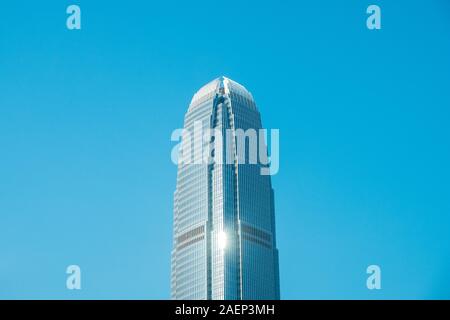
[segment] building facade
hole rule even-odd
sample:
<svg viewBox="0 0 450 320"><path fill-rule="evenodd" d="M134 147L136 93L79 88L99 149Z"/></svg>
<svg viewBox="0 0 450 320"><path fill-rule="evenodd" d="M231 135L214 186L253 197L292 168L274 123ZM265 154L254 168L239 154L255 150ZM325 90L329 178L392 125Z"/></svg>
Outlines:
<svg viewBox="0 0 450 320"><path fill-rule="evenodd" d="M211 299L215 300L280 299L278 252L276 244L274 208L274 193L272 188L270 175L261 174L261 168L268 166L260 161L251 161L251 147L244 148L251 143L244 137L244 145L238 142L238 135L251 129L261 130L261 119L252 95L242 85L222 76L203 86L193 97L184 119L184 130L180 155L185 161L178 164L177 184L174 196L174 223L171 280L171 289L172 299ZM257 135L258 148L268 154L264 139ZM203 135L213 128L216 134ZM217 133L222 133L220 140Z"/></svg>

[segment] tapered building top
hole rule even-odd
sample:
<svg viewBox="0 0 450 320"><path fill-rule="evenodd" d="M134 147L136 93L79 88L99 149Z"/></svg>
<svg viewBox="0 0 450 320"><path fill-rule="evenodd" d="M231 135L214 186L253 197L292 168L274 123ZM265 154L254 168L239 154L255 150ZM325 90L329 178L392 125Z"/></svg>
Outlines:
<svg viewBox="0 0 450 320"><path fill-rule="evenodd" d="M245 87L238 83L226 77L222 76L217 78L200 88L194 95L189 106L189 110L191 110L197 106L203 101L208 98L216 94L224 94L228 95L231 93L233 93L254 102L253 96Z"/></svg>

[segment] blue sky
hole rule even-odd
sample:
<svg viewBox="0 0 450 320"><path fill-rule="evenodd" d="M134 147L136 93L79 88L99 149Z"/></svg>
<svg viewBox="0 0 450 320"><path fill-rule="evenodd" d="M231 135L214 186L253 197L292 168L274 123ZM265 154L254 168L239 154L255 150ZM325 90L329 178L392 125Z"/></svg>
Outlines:
<svg viewBox="0 0 450 320"><path fill-rule="evenodd" d="M3 1L0 5L0 245L0 298L67 299L92 298L169 299L172 201L177 169L170 160L172 130L181 126L190 98L200 86L223 74L245 85L253 94L261 112L264 128L280 128L280 171L274 178L278 244L280 252L281 296L285 299L373 299L450 298L450 141L450 90L450 6L447 1L234 1L129 1L114 4L109 1ZM382 9L382 30L370 32L365 25L367 5L377 3ZM65 268L72 263L82 268L82 291L67 291ZM82 12L82 30L70 31L66 28L66 6L78 3ZM382 290L369 291L366 287L366 266L376 264L382 268Z"/></svg>

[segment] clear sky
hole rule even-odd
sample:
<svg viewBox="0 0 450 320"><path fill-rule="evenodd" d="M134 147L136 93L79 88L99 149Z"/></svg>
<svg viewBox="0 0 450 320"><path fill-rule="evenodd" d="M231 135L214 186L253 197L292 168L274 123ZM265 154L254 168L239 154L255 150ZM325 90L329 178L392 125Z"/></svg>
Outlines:
<svg viewBox="0 0 450 320"><path fill-rule="evenodd" d="M450 110L450 3L445 0L399 1L298 1L61 1L1 1L0 9L0 298L76 299L87 298L165 299L170 297L170 256L172 236L172 201L177 169L171 161L171 131L182 126L184 114L196 89L222 74L241 83L252 92L260 109L264 127L280 129L280 172L272 178L275 191L278 244L280 253L281 294L283 299L344 298L450 298ZM371 31L366 28L366 7L374 2L382 8L382 30ZM78 264L82 271L82 291L66 290L66 266ZM369 291L366 287L366 266L376 264L382 268L382 290ZM66 6L78 3L82 13L82 30L66 29Z"/></svg>

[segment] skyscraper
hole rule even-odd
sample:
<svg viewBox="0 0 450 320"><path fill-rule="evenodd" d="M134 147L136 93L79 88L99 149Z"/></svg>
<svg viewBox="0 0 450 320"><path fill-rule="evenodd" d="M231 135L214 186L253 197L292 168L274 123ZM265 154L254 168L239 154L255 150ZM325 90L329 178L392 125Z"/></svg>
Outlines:
<svg viewBox="0 0 450 320"><path fill-rule="evenodd" d="M261 173L266 164L259 160L255 163L251 159L255 150L250 147L250 139L256 137L258 147L267 155L267 148L263 138L258 135L243 136L242 132L249 132L261 129L261 119L252 95L242 85L222 76L203 86L193 97L185 117L181 149L185 160L192 160L178 163L177 187L174 196L174 233L172 257L171 290L173 299L237 299L279 299L279 279L278 252L276 245L274 207L274 196L270 176ZM195 132L207 132L213 129L217 133L204 136ZM203 161L204 150L208 150L207 154L210 161ZM238 142L239 137L244 137L244 144ZM218 140L217 132L223 134ZM187 153L187 148L193 152Z"/></svg>

